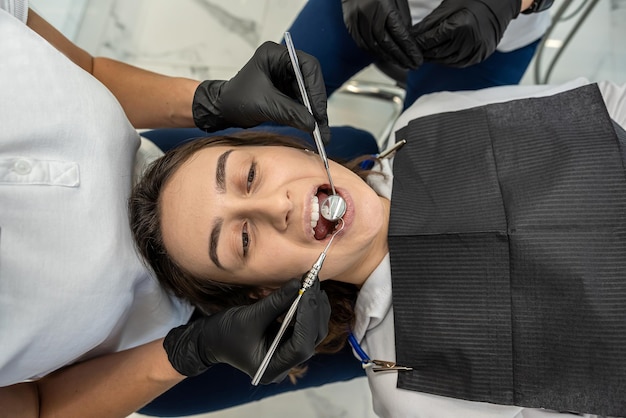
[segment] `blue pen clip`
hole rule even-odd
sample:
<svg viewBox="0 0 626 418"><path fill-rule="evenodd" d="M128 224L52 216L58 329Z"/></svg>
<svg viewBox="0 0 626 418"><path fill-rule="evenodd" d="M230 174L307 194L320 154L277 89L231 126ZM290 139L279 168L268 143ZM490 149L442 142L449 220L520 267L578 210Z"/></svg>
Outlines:
<svg viewBox="0 0 626 418"><path fill-rule="evenodd" d="M379 360L372 360L362 348L352 333L348 334L348 341L349 343L361 360L361 362L363 369L371 368L373 372L392 371L409 371L414 370L410 367L402 366L396 364L395 362Z"/></svg>

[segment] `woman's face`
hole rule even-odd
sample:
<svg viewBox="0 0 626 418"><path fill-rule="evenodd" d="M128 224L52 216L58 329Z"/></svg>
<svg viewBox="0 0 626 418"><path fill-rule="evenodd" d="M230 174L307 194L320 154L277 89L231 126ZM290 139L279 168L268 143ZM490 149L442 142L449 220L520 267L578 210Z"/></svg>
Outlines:
<svg viewBox="0 0 626 418"><path fill-rule="evenodd" d="M175 172L164 188L161 198L161 220L165 247L175 261L193 274L220 282L275 287L294 277L300 277L311 268L330 238L334 226L321 218L316 222L318 208L316 194L320 203L329 184L323 164L316 153L280 146L212 146L196 152ZM358 176L342 166L331 161L330 168L336 190L347 202L343 231L336 236L327 256L319 278L335 278L356 269L364 259L380 251L378 237L385 232L387 217L383 200Z"/></svg>

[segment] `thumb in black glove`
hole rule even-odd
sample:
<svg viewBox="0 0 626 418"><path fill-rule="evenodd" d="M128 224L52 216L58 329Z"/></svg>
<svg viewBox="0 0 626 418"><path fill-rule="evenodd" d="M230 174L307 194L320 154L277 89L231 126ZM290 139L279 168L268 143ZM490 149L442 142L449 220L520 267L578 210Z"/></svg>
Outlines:
<svg viewBox="0 0 626 418"><path fill-rule="evenodd" d="M256 372L274 338L274 334L268 335L267 329L275 322L276 318L287 311L297 294L301 284L300 280L293 279L267 297L251 305L235 307L195 321L171 330L166 337L163 344L171 364L180 373L187 376L198 375L215 363L227 363L241 370L252 377ZM261 383L279 382L286 377L290 369L309 359L314 353L314 348L327 336L330 313L330 306L327 296L321 289L318 281L304 293L298 307L292 332L284 335L263 376Z"/></svg>
<svg viewBox="0 0 626 418"><path fill-rule="evenodd" d="M465 67L481 62L494 52L511 20L520 14L521 0L443 0L440 5L419 23L410 30L421 49L425 60L456 67Z"/></svg>
<svg viewBox="0 0 626 418"><path fill-rule="evenodd" d="M326 91L320 66L316 58L301 51L296 51L308 94L313 116L300 101L300 93L288 52L286 47L268 41L260 46L245 66L229 81L218 80L214 81L208 80L201 83L196 90L193 101L193 116L196 126L206 131L211 132L235 126L246 128L270 121L295 127L308 132L313 132L316 120L324 142L328 143L330 139L330 130L328 126Z"/></svg>
<svg viewBox="0 0 626 418"><path fill-rule="evenodd" d="M407 0L342 0L342 9L344 22L351 36L359 47L369 51L381 60L394 63L402 67L414 69L422 65L422 55L409 30L411 26L411 16Z"/></svg>

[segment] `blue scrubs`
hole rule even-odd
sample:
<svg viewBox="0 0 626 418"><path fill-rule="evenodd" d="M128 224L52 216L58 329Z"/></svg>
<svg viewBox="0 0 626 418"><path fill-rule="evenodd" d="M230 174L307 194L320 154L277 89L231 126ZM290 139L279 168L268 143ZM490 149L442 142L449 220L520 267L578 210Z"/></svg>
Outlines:
<svg viewBox="0 0 626 418"><path fill-rule="evenodd" d="M351 37L344 24L341 3L337 0L308 0L289 30L297 49L304 51L316 57L321 63L328 96L359 71L376 61L375 57L368 52L359 48ZM405 102L405 109L423 94L441 91L475 90L494 86L518 84L523 76L531 61L539 42L539 40L521 48L510 52L496 51L483 62L466 68L453 68L431 63L426 63L416 70L409 71L407 77L407 94Z"/></svg>

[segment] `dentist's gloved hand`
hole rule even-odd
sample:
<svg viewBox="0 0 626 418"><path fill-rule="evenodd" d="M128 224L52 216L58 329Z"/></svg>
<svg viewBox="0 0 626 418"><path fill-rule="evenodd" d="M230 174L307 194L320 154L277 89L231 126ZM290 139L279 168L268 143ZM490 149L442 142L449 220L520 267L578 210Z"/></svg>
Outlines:
<svg viewBox="0 0 626 418"><path fill-rule="evenodd" d="M297 294L301 284L300 280L294 279L268 296L251 305L232 308L176 328L170 331L166 337L163 344L171 364L180 373L187 376L195 376L208 369L213 363L228 363L253 377L273 340L278 327L269 327L281 315L286 313ZM318 281L304 293L298 307L292 332L285 333L262 378L261 383L266 384L283 380L291 368L300 364L309 359L314 353L314 348L327 336L330 313L330 305L325 292L321 290ZM275 331L268 333L268 327Z"/></svg>
<svg viewBox="0 0 626 418"><path fill-rule="evenodd" d="M464 67L481 62L494 52L511 20L520 14L521 0L443 0L440 5L419 23L410 30L421 49L425 60L455 67Z"/></svg>
<svg viewBox="0 0 626 418"><path fill-rule="evenodd" d="M324 142L328 143L330 139L327 112L327 97L321 69L316 58L301 51L296 51L312 109L313 116L300 101L300 93L288 52L286 47L269 41L260 46L245 66L230 81L216 80L208 80L201 83L196 90L193 101L193 116L196 126L208 132L212 132L230 127L250 128L264 122L272 121L280 124L292 126L311 133L317 121Z"/></svg>
<svg viewBox="0 0 626 418"><path fill-rule="evenodd" d="M411 16L407 0L342 0L343 20L350 34L360 48L368 50L380 59L394 63L402 67L415 69L422 64L422 55L416 42L409 32L411 25Z"/></svg>

